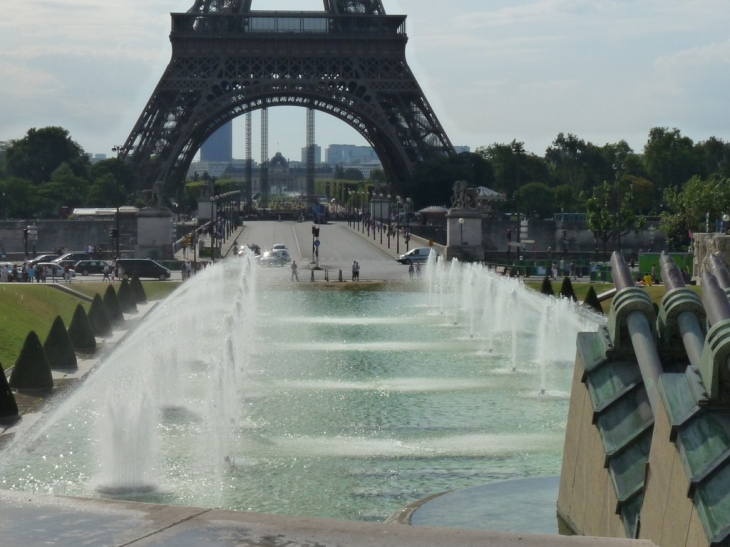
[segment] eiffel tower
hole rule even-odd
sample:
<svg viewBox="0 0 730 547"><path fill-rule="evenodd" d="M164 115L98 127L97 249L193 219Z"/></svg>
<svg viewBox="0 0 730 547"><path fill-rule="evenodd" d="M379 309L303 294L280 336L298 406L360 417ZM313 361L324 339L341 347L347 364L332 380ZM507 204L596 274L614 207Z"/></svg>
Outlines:
<svg viewBox="0 0 730 547"><path fill-rule="evenodd" d="M332 114L358 131L375 150L392 185L411 178L414 163L456 153L405 59L406 36L406 15L386 15L381 0L325 0L323 12L251 11L252 0L197 0L187 13L172 13L172 59L118 156L131 162L141 189L164 186L168 195L183 184L188 168L199 148L211 134L230 120L251 111L277 106L299 106Z"/></svg>

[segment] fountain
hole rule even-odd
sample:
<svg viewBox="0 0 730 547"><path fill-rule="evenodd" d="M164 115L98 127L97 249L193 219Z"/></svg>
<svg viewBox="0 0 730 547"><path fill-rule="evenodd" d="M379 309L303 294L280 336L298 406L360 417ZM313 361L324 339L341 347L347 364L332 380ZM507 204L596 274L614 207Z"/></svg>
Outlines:
<svg viewBox="0 0 730 547"><path fill-rule="evenodd" d="M421 292L298 291L257 280L249 254L218 263L186 283L150 313L145 322L74 391L24 435L0 453L0 488L7 489L307 516L381 521L407 503L439 492L506 479L559 474L577 331L596 330L601 319L567 301L548 300L514 280L497 276L478 265L437 262L427 264Z"/></svg>

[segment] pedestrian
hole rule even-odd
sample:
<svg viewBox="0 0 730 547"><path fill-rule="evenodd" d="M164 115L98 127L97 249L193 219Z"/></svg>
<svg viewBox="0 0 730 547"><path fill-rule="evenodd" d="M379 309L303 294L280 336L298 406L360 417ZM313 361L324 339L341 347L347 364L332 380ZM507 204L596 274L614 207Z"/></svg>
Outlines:
<svg viewBox="0 0 730 547"><path fill-rule="evenodd" d="M561 258L559 265L559 272L561 277L565 276L566 275L565 264L565 260Z"/></svg>
<svg viewBox="0 0 730 547"><path fill-rule="evenodd" d="M31 284L32 283L35 281L35 269L31 264L28 268L28 280Z"/></svg>
<svg viewBox="0 0 730 547"><path fill-rule="evenodd" d="M111 268L108 263L103 268L103 277L102 282L107 282L105 281L111 282L110 277L110 272Z"/></svg>
<svg viewBox="0 0 730 547"><path fill-rule="evenodd" d="M413 280L414 276L415 270L413 263L412 262L409 266L408 271L410 279Z"/></svg>
<svg viewBox="0 0 730 547"><path fill-rule="evenodd" d="M558 271L558 267L556 263L554 262L552 263L551 272L551 278L555 279L557 275Z"/></svg>
<svg viewBox="0 0 730 547"><path fill-rule="evenodd" d="M53 266L50 266L52 281L54 284L56 281L56 274L57 272L56 267L57 269L56 265L51 265Z"/></svg>
<svg viewBox="0 0 730 547"><path fill-rule="evenodd" d="M298 267L296 261L292 261L291 268L291 278L292 282L294 280L299 281L298 276Z"/></svg>
<svg viewBox="0 0 730 547"><path fill-rule="evenodd" d="M417 279L421 279L421 267L420 263L416 263L416 275Z"/></svg>
<svg viewBox="0 0 730 547"><path fill-rule="evenodd" d="M66 283L71 283L71 279L70 266L68 265L64 267L64 279Z"/></svg>
<svg viewBox="0 0 730 547"><path fill-rule="evenodd" d="M359 281L360 270L360 266L358 262L356 260L355 263L355 279Z"/></svg>
<svg viewBox="0 0 730 547"><path fill-rule="evenodd" d="M356 279L356 268L357 262L355 261L353 261L352 268L352 281L355 281Z"/></svg>

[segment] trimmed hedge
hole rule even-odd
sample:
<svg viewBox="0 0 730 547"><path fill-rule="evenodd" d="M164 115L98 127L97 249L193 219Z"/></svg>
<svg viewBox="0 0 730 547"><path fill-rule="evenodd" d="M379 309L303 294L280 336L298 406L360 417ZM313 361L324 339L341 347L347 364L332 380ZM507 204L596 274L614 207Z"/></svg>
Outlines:
<svg viewBox="0 0 730 547"><path fill-rule="evenodd" d="M542 283L541 290L541 294L550 296L554 296L554 291L552 287L552 284L548 276L545 276Z"/></svg>
<svg viewBox="0 0 730 547"><path fill-rule="evenodd" d="M95 336L103 337L110 336L112 332L112 326L103 303L101 296L97 293L94 297L93 301L88 313L88 320L91 326L92 331Z"/></svg>
<svg viewBox="0 0 730 547"><path fill-rule="evenodd" d="M600 314L604 314L600 301L599 301L595 290L593 286L591 286L588 291L584 300L583 304L589 307L595 311Z"/></svg>
<svg viewBox="0 0 730 547"><path fill-rule="evenodd" d="M136 299L131 287L128 281L126 279L122 280L117 296L122 312L131 313L137 312Z"/></svg>
<svg viewBox="0 0 730 547"><path fill-rule="evenodd" d="M44 350L50 364L51 368L77 368L77 360L74 348L61 316L57 316L50 330L47 338L44 344Z"/></svg>
<svg viewBox="0 0 730 547"><path fill-rule="evenodd" d="M92 327L85 311L82 305L78 304L75 310L70 326L68 330L68 334L74 349L78 351L92 353L96 348L96 341Z"/></svg>
<svg viewBox="0 0 730 547"><path fill-rule="evenodd" d="M19 412L15 399L7 379L0 363L0 418L8 418L18 416Z"/></svg>
<svg viewBox="0 0 730 547"><path fill-rule="evenodd" d="M20 354L13 368L9 384L13 389L24 389L51 390L53 387L53 380L50 365L43 347L35 331L31 331L27 336Z"/></svg>
<svg viewBox="0 0 730 547"><path fill-rule="evenodd" d="M113 286L109 285L106 290L103 299L103 303L109 319L113 323L119 323L124 321L123 313L117 297L116 292Z"/></svg>
<svg viewBox="0 0 730 547"><path fill-rule="evenodd" d="M568 298L575 302L577 299L572 283L569 277L567 275L563 280L560 291L560 295L566 298Z"/></svg>
<svg viewBox="0 0 730 547"><path fill-rule="evenodd" d="M147 297L143 286L136 271L134 272L131 279L130 283L130 287L132 290L135 297L136 303L142 303L147 301Z"/></svg>

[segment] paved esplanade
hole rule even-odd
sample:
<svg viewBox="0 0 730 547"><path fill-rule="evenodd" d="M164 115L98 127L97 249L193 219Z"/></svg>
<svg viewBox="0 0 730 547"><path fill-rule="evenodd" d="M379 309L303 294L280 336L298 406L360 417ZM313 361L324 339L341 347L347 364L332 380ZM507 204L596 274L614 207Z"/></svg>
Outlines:
<svg viewBox="0 0 730 547"><path fill-rule="evenodd" d="M340 268L343 272L343 279L347 280L351 279L351 268L353 261L357 260L361 267L360 280L405 280L409 278L408 267L395 262L396 244L394 238L391 242L390 254L388 254L387 239L384 233L381 247L379 233L373 241L372 232L370 237L348 226L347 222L334 222L324 225L317 225L320 229L319 263L321 268L330 270L330 279L336 279ZM312 258L312 222L281 221L254 221L245 223L244 229L237 238L239 245L255 243L260 246L263 253L277 243L286 245L293 260L297 262L300 269L300 279L307 280L303 275L309 269ZM288 266L283 268L266 268L266 275L275 279L280 277L289 279L290 273ZM401 237L400 248L401 254L405 252L405 246ZM323 277L323 273L317 271L316 278L320 281Z"/></svg>

